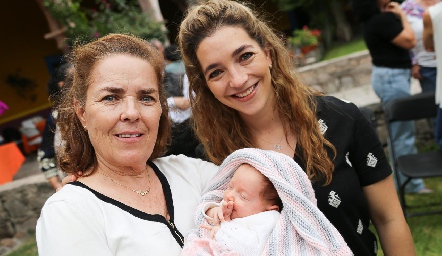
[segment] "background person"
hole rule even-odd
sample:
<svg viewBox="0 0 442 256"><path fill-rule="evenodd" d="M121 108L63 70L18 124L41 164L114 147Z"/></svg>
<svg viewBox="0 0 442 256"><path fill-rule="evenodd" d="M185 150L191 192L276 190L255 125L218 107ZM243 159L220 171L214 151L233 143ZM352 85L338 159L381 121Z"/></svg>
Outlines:
<svg viewBox="0 0 442 256"><path fill-rule="evenodd" d="M185 73L185 69L184 64L181 59L181 55L177 45L172 44L164 48L164 54L166 62L164 82L169 110L169 116L172 123L171 132L171 143L168 147L166 155L174 154L176 155L183 154L190 157L196 157L196 153L195 150L199 143L197 138L190 125L190 118L192 114L190 106L189 93L189 84L188 79Z"/></svg>
<svg viewBox="0 0 442 256"><path fill-rule="evenodd" d="M51 185L56 190L62 187L61 179L65 176L59 169L56 162L56 154L57 148L61 146L60 132L57 128L56 123L58 112L56 109L57 105L60 101L62 90L67 90L70 86L73 79L72 75L73 70L71 65L65 62L56 69L48 84L48 91L50 98L54 103L54 109L47 118L44 130L42 136L42 142L37 152L37 160L39 167Z"/></svg>
<svg viewBox="0 0 442 256"><path fill-rule="evenodd" d="M436 76L437 72L436 63L436 57L434 52L426 51L422 41L423 27L423 22L422 18L425 11L431 6L437 4L441 0L407 0L401 4L401 9L404 11L416 38L417 43L415 47L411 49L412 63L412 76L416 79L418 79L422 90L422 92L435 92L436 86ZM432 129L436 129L436 118L431 119Z"/></svg>
<svg viewBox="0 0 442 256"><path fill-rule="evenodd" d="M83 175L75 182L68 184L48 199L43 207L36 228L37 245L40 255L132 255L148 254L157 255L180 255L184 235L195 226L192 220L194 210L208 181L212 178L218 167L212 164L183 156L159 157L164 153L169 134L169 124L167 106L162 84L164 66L163 55L147 42L131 36L111 34L83 46L78 46L73 50L71 61L75 68L73 84L59 105L59 116L57 120L65 146L58 157L60 169L71 174L82 171Z"/></svg>
<svg viewBox="0 0 442 256"><path fill-rule="evenodd" d="M189 10L180 27L179 44L190 82L192 111L195 129L209 159L218 165L230 154L238 149L252 147L284 153L295 160L306 172L314 188L319 208L340 233L355 255L376 255L377 249L376 236L368 229L371 221L377 229L384 254L415 255L412 238L396 193L391 173L391 169L380 142L374 130L355 105L332 97L324 96L302 82L295 71L294 63L280 37L273 32L267 24L257 17L251 9L234 1L216 0L206 2Z"/></svg>
<svg viewBox="0 0 442 256"><path fill-rule="evenodd" d="M397 2L390 2L390 0L358 0L353 2L353 8L360 21L363 22L363 27L364 39L371 55L373 65L371 77L371 83L374 90L377 95L381 100L383 107L391 101L411 95L410 91L411 81L411 60L409 52L416 44L416 40L412 29L404 13ZM415 144L415 128L413 120L408 122L397 122L392 124L389 139L393 139L396 146L395 153L397 157L406 154L418 153ZM426 188L423 179L412 179L405 188L407 193L430 193L433 191ZM398 169L400 179L398 183L403 183L406 179L402 173ZM391 149L389 145L390 157L390 161L393 161Z"/></svg>
<svg viewBox="0 0 442 256"><path fill-rule="evenodd" d="M428 51L436 51L437 68L438 72L437 74L436 93L436 102L439 106L438 113L436 120L436 126L435 137L440 149L442 150L442 84L442 58L440 57L442 54L442 3L439 2L436 6L430 7L424 15L424 26L423 39L425 47Z"/></svg>

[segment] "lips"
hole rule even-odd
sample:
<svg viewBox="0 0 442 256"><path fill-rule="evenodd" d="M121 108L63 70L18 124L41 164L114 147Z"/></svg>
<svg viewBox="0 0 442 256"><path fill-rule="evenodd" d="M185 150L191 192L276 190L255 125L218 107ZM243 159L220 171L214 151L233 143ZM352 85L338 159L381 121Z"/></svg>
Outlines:
<svg viewBox="0 0 442 256"><path fill-rule="evenodd" d="M249 88L249 89L242 93L232 95L239 98L243 98L246 97L252 93L255 88L256 88L257 84L254 85Z"/></svg>

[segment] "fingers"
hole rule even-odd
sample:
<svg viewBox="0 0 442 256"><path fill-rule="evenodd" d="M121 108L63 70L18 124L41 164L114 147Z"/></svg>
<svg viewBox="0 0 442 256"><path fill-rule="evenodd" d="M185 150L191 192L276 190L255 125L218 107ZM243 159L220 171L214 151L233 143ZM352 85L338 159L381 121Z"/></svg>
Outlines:
<svg viewBox="0 0 442 256"><path fill-rule="evenodd" d="M71 182L73 182L77 180L77 177L73 175L70 175L66 176L64 179L63 177L62 184L63 186Z"/></svg>
<svg viewBox="0 0 442 256"><path fill-rule="evenodd" d="M234 204L233 200L229 200L228 202L224 202L222 206L223 216L223 220L226 221L230 221L231 219L231 215L233 210L233 206Z"/></svg>

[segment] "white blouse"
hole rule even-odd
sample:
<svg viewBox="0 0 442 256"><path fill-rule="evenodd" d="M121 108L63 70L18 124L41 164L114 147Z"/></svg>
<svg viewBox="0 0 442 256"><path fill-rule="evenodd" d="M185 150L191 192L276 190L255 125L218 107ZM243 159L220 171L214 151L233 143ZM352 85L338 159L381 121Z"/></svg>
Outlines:
<svg viewBox="0 0 442 256"><path fill-rule="evenodd" d="M180 255L182 239L195 226L194 217L196 207L204 189L219 168L214 164L180 155L181 156L170 156L157 159L151 164L162 184L171 219L169 223L163 216L147 214L108 197L89 188L82 183L76 182L64 186L62 190L51 196L42 208L41 215L37 223L36 234L39 255Z"/></svg>

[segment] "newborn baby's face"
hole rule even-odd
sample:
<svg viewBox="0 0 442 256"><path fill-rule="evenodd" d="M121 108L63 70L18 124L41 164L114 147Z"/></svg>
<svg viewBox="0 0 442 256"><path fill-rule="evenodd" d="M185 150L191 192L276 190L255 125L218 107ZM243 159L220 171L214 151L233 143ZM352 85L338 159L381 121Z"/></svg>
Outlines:
<svg viewBox="0 0 442 256"><path fill-rule="evenodd" d="M228 185L228 187L224 193L223 198L225 202L234 201L233 210L231 215L231 219L245 217L268 210L269 203L263 200L262 199L260 193L263 187L264 177L260 172L253 167L247 164L242 164L236 171Z"/></svg>

